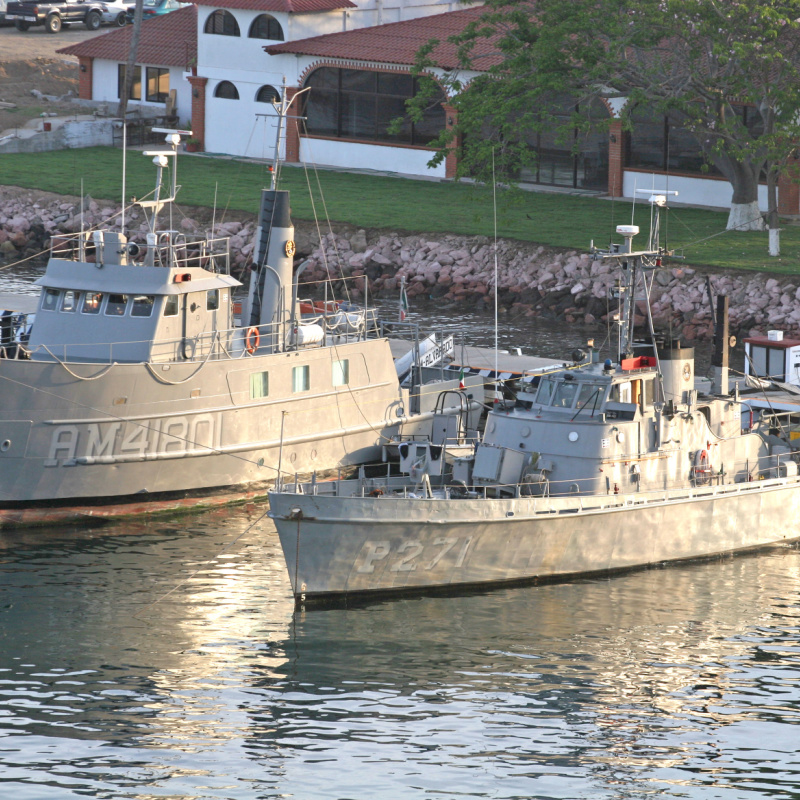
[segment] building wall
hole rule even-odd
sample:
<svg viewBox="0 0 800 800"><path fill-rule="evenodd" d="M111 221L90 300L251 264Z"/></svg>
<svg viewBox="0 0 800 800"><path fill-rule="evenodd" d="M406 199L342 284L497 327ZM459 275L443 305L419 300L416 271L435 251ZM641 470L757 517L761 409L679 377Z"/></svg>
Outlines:
<svg viewBox="0 0 800 800"><path fill-rule="evenodd" d="M442 178L446 178L446 167L443 163L433 169L427 167L427 163L433 154L430 150L386 146L315 138L300 138L300 160L311 164L347 168L363 168L405 175L415 175Z"/></svg>
<svg viewBox="0 0 800 800"><path fill-rule="evenodd" d="M259 158L273 158L276 127L270 116L257 116L271 113L269 104L255 102L255 96L262 85L271 85L279 90L285 81L288 86L298 86L302 74L314 59L292 55L268 56L263 49L273 41L247 38L250 25L260 12L228 8L237 21L241 35L237 37L203 33L206 21L217 8L198 5L198 75L207 77L205 134L204 149L208 152ZM355 0L360 8L310 14L271 13L283 29L285 40L290 41L379 24L441 13L459 8L458 3L423 0ZM324 154L333 161L317 161L332 166L361 166L374 169L385 169L385 163L346 163L344 153L353 153L354 144L331 141ZM437 174L423 165L431 156L423 151L409 151L411 155L403 159L403 163L418 165L411 174L428 175ZM402 148L374 147L370 145L354 145L364 157L368 151L374 157L391 150L389 161L396 160ZM213 96L222 80L232 81L239 93L238 101Z"/></svg>
<svg viewBox="0 0 800 800"><path fill-rule="evenodd" d="M118 91L118 62L109 60L95 59L93 63L94 71L92 100L106 102L114 106L119 102ZM188 83L183 69L179 67L171 67L169 77L170 89L176 89L176 109L181 124L185 124L191 117L191 88ZM166 104L158 104L135 100L128 100L129 111L139 107L163 112ZM158 65L144 65L148 66L160 66Z"/></svg>
<svg viewBox="0 0 800 800"><path fill-rule="evenodd" d="M678 191L678 196L669 198L669 204L685 204L724 208L730 207L733 192L731 184L723 179L706 178L656 174L640 171L624 170L623 196L627 198L635 198L639 201L643 200L643 194L636 195L636 189L659 189ZM763 212L768 209L766 185L760 185L758 195L759 207Z"/></svg>

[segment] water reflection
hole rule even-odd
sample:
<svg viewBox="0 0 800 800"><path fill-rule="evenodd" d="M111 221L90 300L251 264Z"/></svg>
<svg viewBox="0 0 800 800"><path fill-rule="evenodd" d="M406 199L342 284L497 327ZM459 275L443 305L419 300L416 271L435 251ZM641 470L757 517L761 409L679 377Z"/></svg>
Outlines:
<svg viewBox="0 0 800 800"><path fill-rule="evenodd" d="M641 572L606 580L506 590L471 596L403 599L352 609L318 610L295 614L275 531L255 506L169 521L146 521L105 529L16 533L0 536L0 791L4 797L43 799L77 797L141 800L145 798L460 798L707 796L735 799L747 793L790 797L798 784L800 552L792 547L756 556Z"/></svg>
<svg viewBox="0 0 800 800"><path fill-rule="evenodd" d="M264 680L264 691L281 692L274 718L274 738L323 762L332 757L330 776L341 763L356 764L370 745L372 768L388 783L399 772L423 785L448 787L449 796L645 796L651 794L683 795L683 786L714 786L734 797L739 779L789 790L799 777L793 743L766 745L756 761L746 753L754 735L794 732L800 688L797 677L797 551L690 567L655 570L606 581L512 590L472 597L406 600L355 610L314 611L298 617L283 681ZM364 786L357 778L345 785L355 797ZM757 772L764 761L772 761L769 779ZM490 775L504 777L490 793Z"/></svg>

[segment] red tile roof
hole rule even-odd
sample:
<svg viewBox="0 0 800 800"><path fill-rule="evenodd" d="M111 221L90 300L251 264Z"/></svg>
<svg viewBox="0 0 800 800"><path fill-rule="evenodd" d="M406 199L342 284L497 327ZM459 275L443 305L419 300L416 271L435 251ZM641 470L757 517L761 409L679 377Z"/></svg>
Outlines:
<svg viewBox="0 0 800 800"><path fill-rule="evenodd" d="M463 31L464 27L486 11L481 5L456 11L378 26L308 38L264 47L265 51L271 55L287 53L379 63L412 65L420 47L433 38L441 41L430 54L434 64L445 69L452 69L460 66L455 45L447 41L448 38ZM473 61L477 69L486 68L500 62L500 54L490 40L480 40L472 51Z"/></svg>
<svg viewBox="0 0 800 800"><path fill-rule="evenodd" d="M216 8L252 10L270 12L284 12L302 14L357 7L351 0L195 0L199 5L212 6Z"/></svg>
<svg viewBox="0 0 800 800"><path fill-rule="evenodd" d="M197 54L197 9L194 4L145 21L142 25L136 63L160 66L185 67L195 59ZM97 37L57 50L58 53L123 62L127 60L133 29L132 24Z"/></svg>

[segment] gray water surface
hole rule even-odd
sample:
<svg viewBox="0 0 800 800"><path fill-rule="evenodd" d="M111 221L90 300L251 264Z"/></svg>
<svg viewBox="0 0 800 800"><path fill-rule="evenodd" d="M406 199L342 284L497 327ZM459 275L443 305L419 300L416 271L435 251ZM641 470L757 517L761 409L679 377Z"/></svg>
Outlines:
<svg viewBox="0 0 800 800"><path fill-rule="evenodd" d="M196 798L484 798L797 797L800 784L800 552L792 546L754 556L644 571L615 578L463 596L396 600L353 608L294 612L276 532L258 506L98 529L46 530L2 534L0 548L0 797L18 800Z"/></svg>

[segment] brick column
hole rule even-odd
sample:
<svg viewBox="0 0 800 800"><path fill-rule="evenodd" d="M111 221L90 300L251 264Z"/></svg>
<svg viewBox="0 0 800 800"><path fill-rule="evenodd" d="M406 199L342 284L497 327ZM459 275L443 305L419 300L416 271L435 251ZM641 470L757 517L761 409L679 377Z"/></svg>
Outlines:
<svg viewBox="0 0 800 800"><path fill-rule="evenodd" d="M445 177L449 179L455 179L457 175L458 163L458 154L457 150L461 143L461 138L459 134L448 144L448 152L445 158ZM458 112L454 107L448 104L441 104L445 113L445 126L446 130L452 130L456 125L458 121Z"/></svg>
<svg viewBox="0 0 800 800"><path fill-rule="evenodd" d="M89 100L93 100L93 63L94 57L86 56L79 56L79 93L78 95L80 99Z"/></svg>
<svg viewBox="0 0 800 800"><path fill-rule="evenodd" d="M608 195L612 197L623 197L624 146L624 133L622 127L622 120L612 119L609 126L609 155L608 178Z"/></svg>
<svg viewBox="0 0 800 800"><path fill-rule="evenodd" d="M800 169L796 160L786 172L779 177L778 184L778 211L779 215L790 216L795 216L800 214L800 175Z"/></svg>
<svg viewBox="0 0 800 800"><path fill-rule="evenodd" d="M284 159L286 163L300 163L300 137L299 133L302 120L296 119L286 119L285 142L285 150ZM297 87L287 87L286 92L287 98L290 102L287 112L290 116L300 116L300 108L301 104L294 99L300 89Z"/></svg>
<svg viewBox="0 0 800 800"><path fill-rule="evenodd" d="M193 137L199 140L201 150L205 148L205 130L206 108L206 86L208 79L204 77L190 76L188 80L192 88L191 121Z"/></svg>

